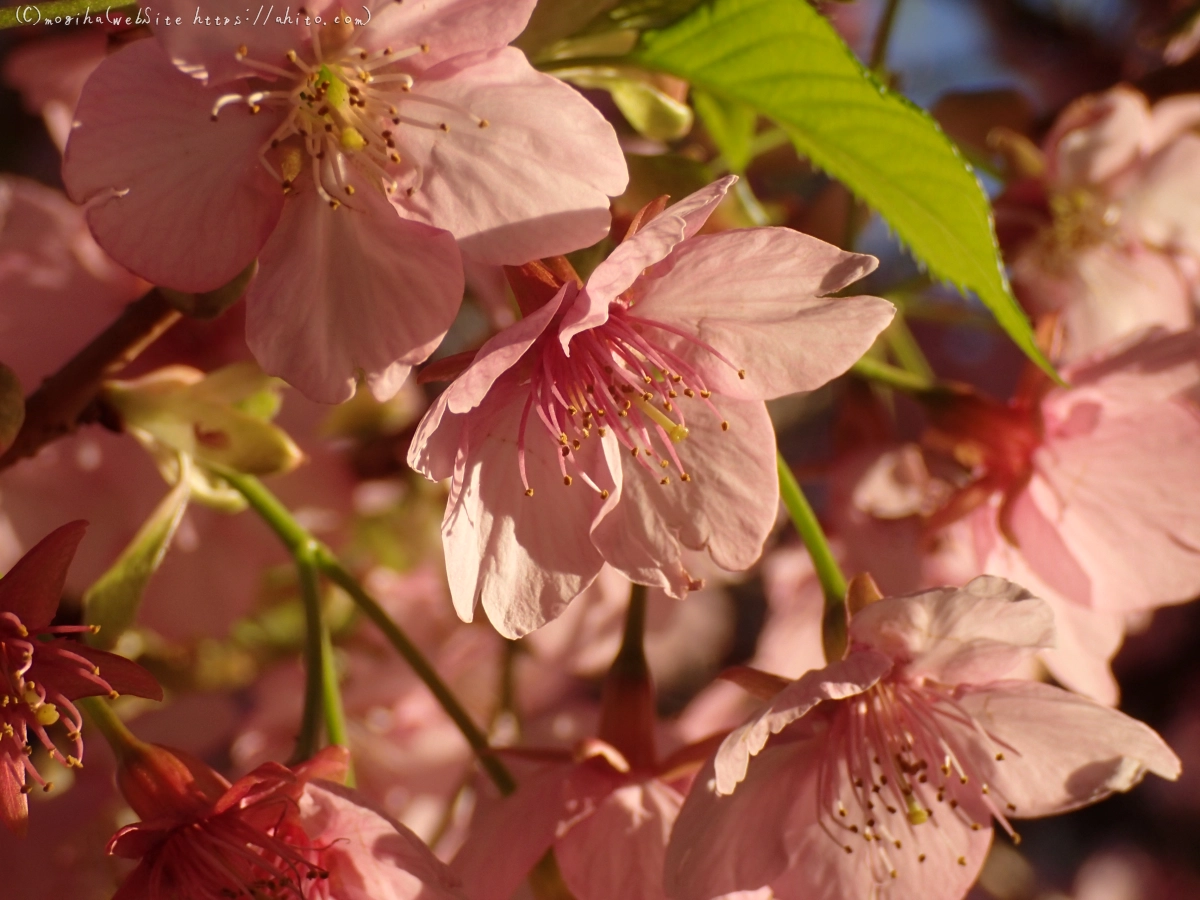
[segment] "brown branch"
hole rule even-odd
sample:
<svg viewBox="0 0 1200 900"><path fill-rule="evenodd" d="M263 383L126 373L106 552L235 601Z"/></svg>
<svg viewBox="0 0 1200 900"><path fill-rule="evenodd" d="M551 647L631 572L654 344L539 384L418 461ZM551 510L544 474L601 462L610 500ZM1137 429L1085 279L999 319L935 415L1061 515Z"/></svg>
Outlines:
<svg viewBox="0 0 1200 900"><path fill-rule="evenodd" d="M181 315L158 290L153 290L127 306L117 319L40 386L26 401L25 421L14 443L0 458L0 471L24 458L33 456L45 445L74 431L85 411L96 397L104 380L114 375L130 363L148 346L179 320Z"/></svg>

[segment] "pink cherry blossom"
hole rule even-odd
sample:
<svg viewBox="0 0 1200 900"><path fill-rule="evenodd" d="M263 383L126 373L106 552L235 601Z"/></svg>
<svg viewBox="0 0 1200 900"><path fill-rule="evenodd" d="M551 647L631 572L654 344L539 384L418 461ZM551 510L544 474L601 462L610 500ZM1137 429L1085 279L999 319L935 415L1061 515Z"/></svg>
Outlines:
<svg viewBox="0 0 1200 900"><path fill-rule="evenodd" d="M1185 601L1200 593L1200 534L1194 513L1200 494L1200 414L1195 401L1200 379L1200 333L1188 332L1174 335L1154 335L1116 355L1062 370L1072 387L1025 391L1006 406L971 394L932 403L933 427L925 443L948 451L971 468L971 476L933 520L949 522L997 495L1000 499L989 535L981 538L981 559L1004 541L1017 549L1032 572L1055 592L1083 607L1120 614Z"/></svg>
<svg viewBox="0 0 1200 900"><path fill-rule="evenodd" d="M667 893L684 900L700 900L731 890L771 885L777 897L828 900L884 896L928 900L962 897L978 873L991 840L993 818L1012 835L1011 819L1062 813L1135 786L1148 771L1173 780L1179 773L1179 760L1152 730L1120 713L1057 688L1031 682L1000 680L1017 662L1054 641L1051 609L1021 588L997 577L980 577L962 589L946 588L880 600L853 615L847 657L783 685L767 707L730 735L697 778L676 823L666 860Z"/></svg>
<svg viewBox="0 0 1200 900"><path fill-rule="evenodd" d="M338 785L313 779L343 777L348 757L343 748L327 748L308 761L290 769L276 763L264 764L232 785L205 764L184 752L143 744L125 753L118 779L124 796L143 821L122 828L109 842L109 854L140 861L121 886L113 900L209 900L213 897L266 897L299 900L407 900L418 897L462 900L456 880L417 837Z"/></svg>
<svg viewBox="0 0 1200 900"><path fill-rule="evenodd" d="M579 748L579 761L550 766L523 780L515 795L485 808L473 820L469 839L452 864L472 900L508 900L547 851L552 847L564 882L576 900L607 900L618 897L633 900L666 900L662 887L663 860L671 829L683 800L677 786L651 772L635 770L615 747L593 738Z"/></svg>
<svg viewBox="0 0 1200 900"><path fill-rule="evenodd" d="M381 400L397 392L412 365L428 357L454 320L463 292L462 256L483 263L516 263L594 243L608 229L608 196L622 192L628 175L612 129L594 108L565 84L533 70L520 51L504 46L525 26L533 1L441 0L419 4L374 3L362 25L349 24L335 2L320 2L283 21L255 26L242 20L244 6L221 0L202 11L242 23L218 27L194 23L195 5L170 0L161 12L189 20L122 48L103 62L84 87L64 163L64 180L73 199L89 204L88 221L99 242L114 258L151 282L186 291L206 291L225 284L257 257L261 268L247 295L247 342L266 371L282 376L314 400L334 403L352 396L359 375Z"/></svg>
<svg viewBox="0 0 1200 900"><path fill-rule="evenodd" d="M894 309L875 297L828 297L871 270L876 262L787 229L757 228L699 237L695 235L733 182L729 178L687 197L652 220L595 269L585 286L553 279L542 285L542 306L527 302L526 317L485 344L469 369L444 392L423 420L410 453L410 464L432 479L454 477L442 531L455 607L469 621L478 602L501 633L517 637L552 619L596 577L605 561L631 579L681 597L697 582L684 566L684 551L704 551L721 569L743 570L756 561L776 517L778 491L773 431L763 400L818 387L850 367L890 319Z"/></svg>
<svg viewBox="0 0 1200 900"><path fill-rule="evenodd" d="M1063 330L1062 359L1073 362L1117 340L1154 325L1180 331L1195 322L1194 302L1200 297L1200 221L1195 212L1200 183L1200 137L1190 131L1200 120L1200 95L1182 95L1162 101L1151 108L1144 96L1124 85L1104 94L1080 98L1063 112L1046 140L1044 181L1036 206L1045 205L1039 213L1017 199L1030 188L1019 184L999 206L1000 225L1034 230L1031 238L1012 259L1016 289L1036 313L1058 312Z"/></svg>
<svg viewBox="0 0 1200 900"><path fill-rule="evenodd" d="M4 688L0 698L0 818L13 833L24 834L28 816L27 793L36 786L49 791L51 786L37 771L27 750L36 739L54 761L69 767L80 767L83 755L82 718L72 700L124 692L161 701L162 691L150 673L121 656L93 649L66 636L88 631L88 626L51 625L61 597L67 569L86 528L86 522L72 522L53 531L21 558L0 581L0 674ZM65 723L73 751L64 756L46 729L59 722Z"/></svg>

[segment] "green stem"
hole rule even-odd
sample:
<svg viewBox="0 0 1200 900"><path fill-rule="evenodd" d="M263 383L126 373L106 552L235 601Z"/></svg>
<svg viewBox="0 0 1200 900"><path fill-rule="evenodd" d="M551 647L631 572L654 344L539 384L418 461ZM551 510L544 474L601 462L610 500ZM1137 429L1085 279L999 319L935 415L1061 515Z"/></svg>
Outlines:
<svg viewBox="0 0 1200 900"><path fill-rule="evenodd" d="M142 748L146 745L131 732L102 697L88 697L76 700L75 704L85 715L89 723L101 733L119 760L129 752Z"/></svg>
<svg viewBox="0 0 1200 900"><path fill-rule="evenodd" d="M516 789L516 782L501 761L493 754L487 738L420 651L380 605L358 583L356 579L344 568L329 549L323 546L318 549L317 563L324 574L347 593L363 613L374 623L432 693L448 716L452 719L477 756L482 767L503 794L510 794Z"/></svg>
<svg viewBox="0 0 1200 900"><path fill-rule="evenodd" d="M897 314L884 334L888 347L901 367L905 370L930 382L935 379L935 374L914 336L908 326L902 309L898 309Z"/></svg>
<svg viewBox="0 0 1200 900"><path fill-rule="evenodd" d="M318 541L296 521L290 512L258 479L216 466L210 466L216 474L223 478L246 499L249 504L277 535L293 555L310 553L312 565L347 593L363 613L375 623L393 646L430 690L449 717L453 720L478 757L482 766L502 793L509 794L515 790L516 782L506 768L493 753L487 738L416 646L382 608L341 564L329 548Z"/></svg>
<svg viewBox="0 0 1200 900"><path fill-rule="evenodd" d="M825 597L827 607L840 607L846 595L847 582L832 552L827 539L813 511L787 463L781 455L777 453L777 465L782 499L799 534L808 550Z"/></svg>
<svg viewBox="0 0 1200 900"><path fill-rule="evenodd" d="M35 4L19 4L15 6L0 7L0 29L43 24L57 17L71 17L72 21L87 15L98 22L113 21L105 17L108 12L123 9L132 9L138 2L117 2L106 6L95 0L55 0L55 2Z"/></svg>
<svg viewBox="0 0 1200 900"><path fill-rule="evenodd" d="M536 63L534 67L544 72L554 72L566 69L579 68L612 67L638 68L638 64L634 62L626 55L616 55L612 56L584 56L547 60Z"/></svg>
<svg viewBox="0 0 1200 900"><path fill-rule="evenodd" d="M882 15L874 39L868 65L870 69L878 74L882 72L885 66L888 46L894 25L897 11L899 6L899 0L888 0Z"/></svg>
<svg viewBox="0 0 1200 900"><path fill-rule="evenodd" d="M317 571L313 563L313 548L303 547L295 552L298 580L305 613L305 692L301 724L291 762L297 764L309 759L319 750L321 726L326 693L325 676L326 668L325 647Z"/></svg>
<svg viewBox="0 0 1200 900"><path fill-rule="evenodd" d="M893 388L912 393L923 393L933 390L936 386L933 379L880 361L872 357L864 356L852 367L851 371L863 378L881 383Z"/></svg>
<svg viewBox="0 0 1200 900"><path fill-rule="evenodd" d="M333 648L330 630L326 623L321 625L323 706L326 732L329 744L341 747L349 747L349 741L347 723ZM352 762L346 774L345 784L350 787L354 787L356 782Z"/></svg>

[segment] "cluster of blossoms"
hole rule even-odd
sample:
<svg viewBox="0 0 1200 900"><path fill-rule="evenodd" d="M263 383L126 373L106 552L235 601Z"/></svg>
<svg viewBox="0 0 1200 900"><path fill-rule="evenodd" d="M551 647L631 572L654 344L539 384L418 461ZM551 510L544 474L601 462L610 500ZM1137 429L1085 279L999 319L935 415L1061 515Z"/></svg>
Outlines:
<svg viewBox="0 0 1200 900"><path fill-rule="evenodd" d="M880 378L880 354L903 344L911 311L855 290L880 261L783 226L745 227L750 184L708 172L671 201L650 177L633 184L612 110L539 70L511 42L563 24L535 0L370 0L358 11L324 0L255 24L230 0L203 9L221 25L189 24L195 8L167 0L158 14L185 23L22 45L3 69L60 148L64 194L13 176L0 176L0 550L10 568L0 582L0 813L15 843L31 829L29 870L76 853L56 877L13 882L31 900L505 900L517 896L655 900L961 900L980 876L998 831L1019 844L1016 821L1071 811L1184 767L1157 732L1121 712L1112 662L1128 631L1200 594L1200 170L1200 95L1151 102L1125 85L1069 104L1039 146L1009 134L1019 165L997 203L997 224L1017 293L1061 379L1013 366L1006 396L928 374L918 345L903 377ZM778 454L791 417L834 420L823 533ZM766 622L728 600L761 560ZM656 74L637 89L690 114L676 78ZM781 478L806 551L779 545ZM911 409L844 376L852 371L913 392ZM542 59L558 64L580 50L547 38ZM111 745L83 765L83 729ZM109 831L86 858L84 820ZM613 88L615 103L633 123L629 94ZM277 477L279 500L255 478ZM52 86L29 74L53 66Z"/></svg>

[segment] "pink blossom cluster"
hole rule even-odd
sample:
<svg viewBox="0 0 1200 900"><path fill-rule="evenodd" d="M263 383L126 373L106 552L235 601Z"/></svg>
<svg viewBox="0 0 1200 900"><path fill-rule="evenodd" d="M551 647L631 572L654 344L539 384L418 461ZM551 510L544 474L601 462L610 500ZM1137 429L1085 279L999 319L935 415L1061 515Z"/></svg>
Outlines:
<svg viewBox="0 0 1200 900"><path fill-rule="evenodd" d="M46 130L63 189L0 173L0 596L0 853L8 889L32 900L542 900L964 900L977 886L994 897L1050 898L1044 848L1026 853L1021 823L1087 808L1156 775L1123 806L1173 822L1200 810L1196 600L1200 587L1200 94L1175 91L1154 100L1128 83L1073 98L1037 127L993 131L997 231L1016 294L1057 379L977 329L976 312L921 276L913 289L896 249L874 244L855 207L807 163L771 151L773 131L750 122L760 153L747 175L730 174L713 99L675 76L605 63L608 43L635 37L629 4L588 4L588 16L547 0L368 0L360 11L320 0L254 24L229 0L203 7L213 26L179 0L166 0L156 22L15 40L0 73ZM1072 888L1080 900L1190 896L1200 876L1192 862L1161 859L1152 834L1135 846L1088 844ZM641 118L630 91L687 125L671 140ZM863 29L861 3L839 17L851 40Z"/></svg>

